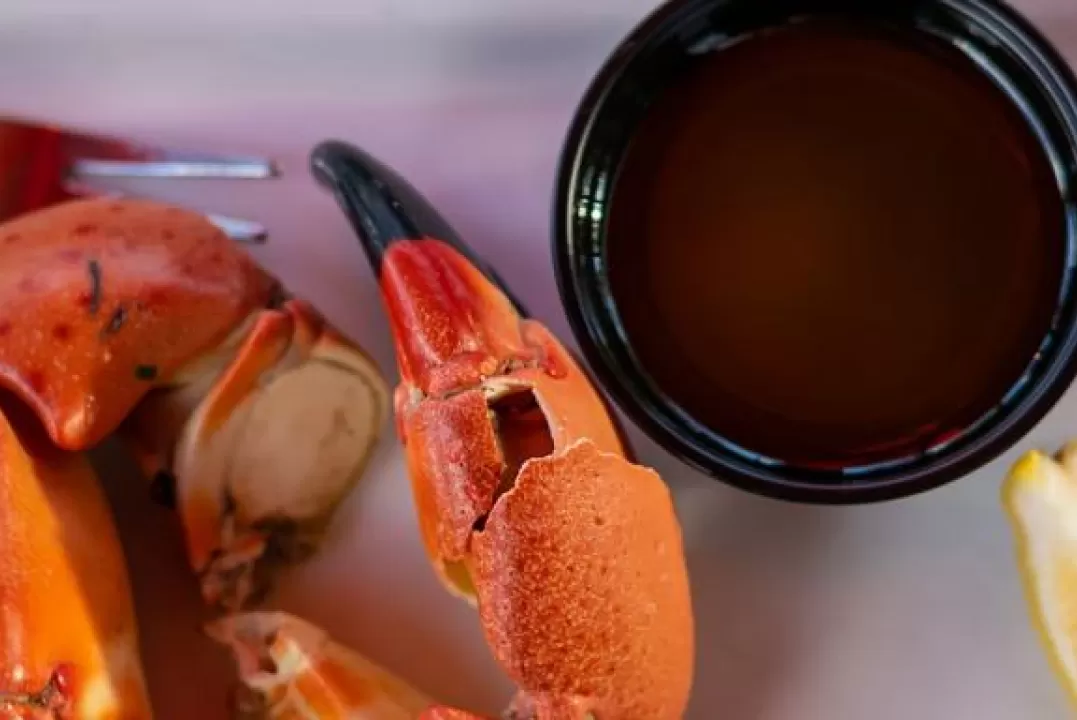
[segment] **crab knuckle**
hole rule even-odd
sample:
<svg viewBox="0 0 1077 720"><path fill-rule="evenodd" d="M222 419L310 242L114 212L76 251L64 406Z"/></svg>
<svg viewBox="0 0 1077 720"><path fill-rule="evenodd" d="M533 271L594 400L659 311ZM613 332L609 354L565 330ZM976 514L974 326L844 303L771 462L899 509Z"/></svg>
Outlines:
<svg viewBox="0 0 1077 720"><path fill-rule="evenodd" d="M358 479L390 408L388 385L369 356L301 298L280 299L279 284L201 215L146 200L91 200L66 203L23 216L0 226L0 237L19 237L19 243L0 243L0 386L13 395L0 401L0 536L6 544L0 575L0 715L45 712L80 718L150 717L128 578L107 503L82 452L120 433L143 469L175 478L175 500L187 540L188 560L200 578L205 599L226 609L239 609L261 598L277 566L309 558L340 503Z"/></svg>

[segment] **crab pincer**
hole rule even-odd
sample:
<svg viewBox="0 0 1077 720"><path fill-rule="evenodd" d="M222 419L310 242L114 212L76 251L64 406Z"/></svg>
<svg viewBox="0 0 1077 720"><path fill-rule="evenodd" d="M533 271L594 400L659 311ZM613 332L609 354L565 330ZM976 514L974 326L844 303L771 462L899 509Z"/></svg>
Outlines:
<svg viewBox="0 0 1077 720"><path fill-rule="evenodd" d="M605 403L573 357L544 325L528 317L495 275L471 253L415 190L382 164L353 146L331 140L317 147L311 159L315 176L332 191L353 225L377 274L393 333L400 376L394 399L397 431L405 448L423 541L433 567L448 589L476 605L488 645L521 692L512 706L516 716L545 720L672 720L683 716L693 671L693 618L680 528L668 490L655 471L634 464Z"/></svg>
<svg viewBox="0 0 1077 720"><path fill-rule="evenodd" d="M278 283L202 215L149 201L87 200L58 205L6 223L0 233L0 381L36 412L56 446L73 451L88 449L121 427L149 471L174 474L191 564L202 578L206 600L226 607L237 608L265 593L275 566L307 555L369 456L388 411L388 391L376 366L359 347L331 328L306 302L287 298Z"/></svg>
<svg viewBox="0 0 1077 720"><path fill-rule="evenodd" d="M389 390L373 361L306 302L292 297L216 226L199 214L152 201L99 199L64 202L0 224L0 575L0 717L87 720L151 718L137 650L137 631L123 555L106 502L84 453L115 433L125 438L149 473L172 477L190 564L198 575L204 597L214 606L230 611L251 605L271 591L277 569L304 559L317 549L339 505L359 479L388 415Z"/></svg>

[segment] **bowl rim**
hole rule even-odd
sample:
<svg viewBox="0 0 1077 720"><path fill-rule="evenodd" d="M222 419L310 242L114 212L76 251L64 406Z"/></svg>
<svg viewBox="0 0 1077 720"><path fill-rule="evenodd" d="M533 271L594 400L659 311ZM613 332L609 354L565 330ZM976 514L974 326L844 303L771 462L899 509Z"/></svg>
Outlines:
<svg viewBox="0 0 1077 720"><path fill-rule="evenodd" d="M896 470L868 483L851 477L847 483L820 484L783 477L782 469L752 464L713 444L704 450L702 443L691 441L649 410L629 381L624 381L603 357L587 317L596 314L584 309L573 262L575 241L572 220L584 156L597 120L611 94L638 53L661 34L677 28L697 12L726 4L725 0L669 0L651 11L615 46L592 77L576 106L562 143L556 168L551 240L553 268L561 304L581 353L602 389L649 438L680 461L719 482L753 494L777 500L819 505L854 505L896 500L920 494L956 481L987 465L1018 443L1057 405L1077 377L1077 313L1057 328L1058 345L1026 396L1005 411L985 433L956 448L946 449L920 466ZM1051 93L1052 103L1068 122L1073 143L1069 149L1077 164L1077 76L1057 49L1028 18L1001 0L934 0L939 6L964 6L991 15L1033 52L1036 61L1048 71L1063 101ZM1077 229L1070 222L1067 253L1072 254ZM1037 71L1022 61L1023 69L1031 76ZM1077 166L1069 170L1077 183ZM1070 205L1072 198L1064 196L1064 204Z"/></svg>

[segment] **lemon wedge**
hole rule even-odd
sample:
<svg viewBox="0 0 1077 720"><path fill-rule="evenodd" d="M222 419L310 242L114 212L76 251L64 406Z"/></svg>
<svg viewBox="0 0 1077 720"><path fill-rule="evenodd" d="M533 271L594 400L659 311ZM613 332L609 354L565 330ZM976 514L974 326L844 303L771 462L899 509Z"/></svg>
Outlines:
<svg viewBox="0 0 1077 720"><path fill-rule="evenodd" d="M1018 556L1026 598L1030 605L1034 623L1049 656L1051 663L1073 700L1077 703L1077 442L1070 442L1055 458L1035 450L1024 454L1011 469L1003 486L1003 502L1016 538Z"/></svg>

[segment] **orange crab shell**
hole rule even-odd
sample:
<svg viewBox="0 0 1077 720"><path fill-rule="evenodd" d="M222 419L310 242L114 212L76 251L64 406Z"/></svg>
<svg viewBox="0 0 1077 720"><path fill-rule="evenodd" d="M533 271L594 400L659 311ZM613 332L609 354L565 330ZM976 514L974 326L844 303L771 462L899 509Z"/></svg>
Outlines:
<svg viewBox="0 0 1077 720"><path fill-rule="evenodd" d="M152 718L139 656L137 627L124 557L107 502L86 457L55 450L24 408L9 408L5 402L0 417L0 549L0 703L0 717L24 719L42 716L20 703L4 704L14 694L39 694L50 686L61 717L79 720L137 720ZM18 416L18 435L8 420Z"/></svg>
<svg viewBox="0 0 1077 720"><path fill-rule="evenodd" d="M539 322L522 319L503 294L451 247L431 239L391 244L382 260L382 286L398 347L403 378L395 397L398 428L404 441L424 546L447 589L477 605L488 644L538 717L576 720L588 716L676 719L683 714L693 675L693 617L680 528L668 489L654 471L632 464L605 402L563 345Z"/></svg>
<svg viewBox="0 0 1077 720"><path fill-rule="evenodd" d="M426 709L419 717L418 720L487 720L485 717L453 708L437 706Z"/></svg>
<svg viewBox="0 0 1077 720"><path fill-rule="evenodd" d="M532 392L546 422L554 453L567 448L577 437L589 437L602 451L623 455L623 446L616 428L612 425L600 398L568 353L544 327L532 321L523 321L517 334L522 345L525 341L557 374L541 367L524 367L482 382L478 387L441 398L430 397L415 403L400 402L405 393L397 393L397 420L405 445L422 535L426 549L437 568L444 573L444 561L459 562L466 554L475 523L492 509L506 461L490 416L489 393Z"/></svg>
<svg viewBox="0 0 1077 720"><path fill-rule="evenodd" d="M507 298L451 246L434 239L391 244L382 261L381 285L394 333L402 379L394 398L397 429L405 445L424 545L436 569L452 590L461 590L460 574L451 564L463 560L475 523L491 511L506 462L489 414L492 395L532 391L545 419L555 452L563 449L578 437L589 437L601 450L622 455L626 450L601 398L564 346L541 323L521 319Z"/></svg>
<svg viewBox="0 0 1077 720"><path fill-rule="evenodd" d="M206 629L209 636L231 649L243 685L261 716L277 718L317 718L321 720L379 720L383 718L414 718L432 703L425 695L385 668L335 641L322 629L298 617L281 612L254 611L230 615L212 622Z"/></svg>
<svg viewBox="0 0 1077 720"><path fill-rule="evenodd" d="M408 329L404 332L393 332L402 383L424 395L438 396L457 389L475 386L485 376L495 374L510 361L525 362L534 356L520 335L518 316L506 297L452 247L434 238L392 244L386 252L381 263L380 282L389 320L394 329Z"/></svg>
<svg viewBox="0 0 1077 720"><path fill-rule="evenodd" d="M67 202L0 224L0 384L12 390L36 411L56 445L69 450L90 448L111 432L154 385L167 381L173 372L220 342L254 310L269 303L276 283L202 215L152 201L96 199Z"/></svg>

